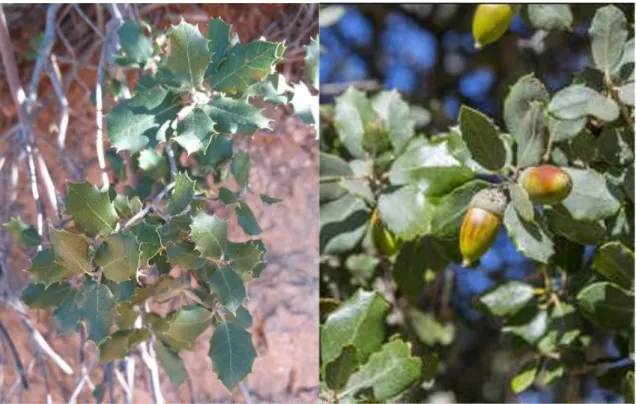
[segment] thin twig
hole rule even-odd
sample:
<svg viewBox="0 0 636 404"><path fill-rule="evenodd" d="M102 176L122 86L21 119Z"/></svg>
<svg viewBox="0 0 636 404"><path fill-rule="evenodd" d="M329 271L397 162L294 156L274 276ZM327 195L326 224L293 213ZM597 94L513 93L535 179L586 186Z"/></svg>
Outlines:
<svg viewBox="0 0 636 404"><path fill-rule="evenodd" d="M60 113L60 119L58 127L58 134L57 141L59 147L62 148L65 146L66 135L68 126L69 116L69 106L67 98L65 96L60 79L59 70L56 63L55 57L51 55L50 63L47 64L46 68L47 72L59 101L61 110Z"/></svg>
<svg viewBox="0 0 636 404"><path fill-rule="evenodd" d="M21 361L17 350L15 346L6 329L0 321L0 332L6 340L8 344L10 350L13 356L15 365L20 375L23 387L28 390L28 385L27 376L24 368Z"/></svg>
<svg viewBox="0 0 636 404"><path fill-rule="evenodd" d="M102 85L104 69L104 60L108 47L108 37L110 36L110 32L108 32L106 41L103 43L98 65L97 79L95 85L96 114L95 118L96 126L96 149L99 166L101 171L102 183L103 188L107 188L110 184L104 155L103 126L102 99Z"/></svg>
<svg viewBox="0 0 636 404"><path fill-rule="evenodd" d="M35 328L29 318L17 307L16 311L21 317L23 324L28 328L32 335L33 339L42 351L44 353L50 357L53 361L64 373L68 375L72 375L73 371L69 364L60 357L46 341L39 331Z"/></svg>
<svg viewBox="0 0 636 404"><path fill-rule="evenodd" d="M93 368L97 363L100 355L96 355L92 360L88 366L86 370L82 375L76 384L73 392L71 396L68 401L69 404L73 404L76 403L77 398L87 381L88 381L89 375Z"/></svg>
<svg viewBox="0 0 636 404"><path fill-rule="evenodd" d="M151 204L147 206L127 221L121 229L125 229L129 227L137 221L146 216L164 196L174 187L175 183L171 182L156 196Z"/></svg>
<svg viewBox="0 0 636 404"><path fill-rule="evenodd" d="M135 378L135 369L136 361L132 356L128 355L124 360L125 362L125 366L127 385L129 390L128 391L129 395L126 396L127 403L132 403L133 401L134 384Z"/></svg>
<svg viewBox="0 0 636 404"><path fill-rule="evenodd" d="M47 13L45 31L43 40L39 50L39 54L35 65L29 88L29 93L27 103L28 112L30 113L35 102L37 93L37 86L42 70L46 67L48 56L53 45L55 37L55 28L56 24L55 15L60 4L52 4L48 6Z"/></svg>

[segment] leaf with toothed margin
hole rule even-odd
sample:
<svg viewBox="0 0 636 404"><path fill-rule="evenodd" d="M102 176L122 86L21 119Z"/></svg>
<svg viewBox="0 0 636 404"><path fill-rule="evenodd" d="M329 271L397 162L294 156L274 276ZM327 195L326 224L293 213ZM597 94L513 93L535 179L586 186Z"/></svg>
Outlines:
<svg viewBox="0 0 636 404"><path fill-rule="evenodd" d="M182 104L179 95L161 87L155 87L150 89L137 92L133 98L121 101L106 114L108 140L117 152L125 150L135 153L143 149L149 144L154 144L159 140L163 139L163 134L168 123L177 117L177 113L181 110Z"/></svg>
<svg viewBox="0 0 636 404"><path fill-rule="evenodd" d="M250 241L243 243L228 243L227 254L229 257L229 266L238 272L242 274L250 273L260 266L258 265L264 263L264 253L256 242L252 241Z"/></svg>
<svg viewBox="0 0 636 404"><path fill-rule="evenodd" d="M29 247L34 247L40 245L40 238L36 230L33 226L29 225L21 220L20 218L13 218L8 222L3 225L3 226L6 231L11 234L14 239L19 245Z"/></svg>
<svg viewBox="0 0 636 404"><path fill-rule="evenodd" d="M227 49L230 45L230 32L231 26L226 23L220 18L213 18L208 24L207 30L208 48L212 55L211 62L206 71L205 77L210 75L216 68L226 55Z"/></svg>
<svg viewBox="0 0 636 404"><path fill-rule="evenodd" d="M63 282L54 283L47 287L43 284L39 283L30 283L21 293L21 300L27 305L32 308L48 308L60 305L69 293L70 289L70 284Z"/></svg>
<svg viewBox="0 0 636 404"><path fill-rule="evenodd" d="M238 133L251 136L256 131L260 129L271 129L272 120L262 115L260 109L248 103L247 99L234 99L222 96L218 96L202 107L212 120L217 123L216 129L222 134L233 134Z"/></svg>
<svg viewBox="0 0 636 404"><path fill-rule="evenodd" d="M144 220L130 228L130 232L135 236L138 243L139 243L140 255L140 259L142 262L146 262L155 256L161 248L161 240L158 231L159 225L151 225L148 220Z"/></svg>
<svg viewBox="0 0 636 404"><path fill-rule="evenodd" d="M183 240L178 242L170 244L167 249L167 258L170 263L178 266L184 269L195 269L203 266L207 261L201 257L199 252L195 250L195 244L188 241Z"/></svg>
<svg viewBox="0 0 636 404"><path fill-rule="evenodd" d="M97 283L93 283L83 289L84 295L81 307L82 319L86 325L88 333L87 338L97 344L106 339L109 333L110 328L114 318L114 308L116 304L114 297L110 290L107 286Z"/></svg>
<svg viewBox="0 0 636 404"><path fill-rule="evenodd" d="M163 248L167 248L170 243L175 243L183 239L190 230L191 220L191 216L187 214L183 214L181 215L173 216L170 221L162 225L158 229L158 231Z"/></svg>
<svg viewBox="0 0 636 404"><path fill-rule="evenodd" d="M220 301L232 314L236 314L237 310L241 306L247 295L244 283L242 277L229 267L221 267L212 272L208 280L210 286Z"/></svg>
<svg viewBox="0 0 636 404"><path fill-rule="evenodd" d="M127 280L136 275L139 268L140 256L140 247L136 239L133 235L126 235L121 233L117 233L106 237L104 243L97 249L95 257L95 263L102 268L104 276L108 279L115 282L121 282Z"/></svg>
<svg viewBox="0 0 636 404"><path fill-rule="evenodd" d="M248 153L244 151L240 151L235 154L233 158L231 167L232 173L235 178L237 184L240 188L244 188L248 185L249 181L249 173L251 166L251 161L250 157Z"/></svg>
<svg viewBox="0 0 636 404"><path fill-rule="evenodd" d="M214 215L210 215L200 210L192 219L191 230L190 235L195 244L195 249L199 251L202 256L215 259L222 257L227 246L227 222Z"/></svg>
<svg viewBox="0 0 636 404"><path fill-rule="evenodd" d="M186 172L176 174L175 179L175 185L174 190L168 201L167 211L169 215L174 215L178 214L187 208L187 206L193 201L195 181L191 180Z"/></svg>
<svg viewBox="0 0 636 404"><path fill-rule="evenodd" d="M264 41L256 41L245 44L237 44L228 50L225 58L221 64L213 71L209 75L209 81L213 90L228 94L233 94L246 89L252 84L261 81L274 71L275 64L279 62L282 57L286 47L281 43L268 42Z"/></svg>
<svg viewBox="0 0 636 404"><path fill-rule="evenodd" d="M261 234L262 231L253 212L246 202L240 201L235 210L237 217L238 223L245 233L250 236L255 236Z"/></svg>
<svg viewBox="0 0 636 404"><path fill-rule="evenodd" d="M228 390L232 390L235 386L251 372L252 367L256 354L252 341L251 334L236 323L232 322L227 322L217 325L210 340L210 348L208 354L213 364L213 370Z"/></svg>
<svg viewBox="0 0 636 404"><path fill-rule="evenodd" d="M108 190L100 190L91 183L86 181L79 183L68 183L68 192L64 200L66 212L74 218L75 224L78 230L90 236L103 235L108 235L114 231L118 218L115 208L108 195Z"/></svg>
<svg viewBox="0 0 636 404"><path fill-rule="evenodd" d="M180 308L167 318L168 329L163 331L159 331L158 334L161 340L176 350L184 349L191 350L196 347L196 338L200 335L207 329L214 314L199 305L188 305Z"/></svg>
<svg viewBox="0 0 636 404"><path fill-rule="evenodd" d="M48 286L54 283L61 281L74 274L74 273L65 267L55 262L55 255L52 249L44 249L37 254L32 260L31 267L27 270L38 282Z"/></svg>
<svg viewBox="0 0 636 404"><path fill-rule="evenodd" d="M49 232L55 256L55 261L70 271L74 276L83 273L92 273L94 268L89 256L89 244L84 236L71 233L64 230L58 230L50 226Z"/></svg>
<svg viewBox="0 0 636 404"><path fill-rule="evenodd" d="M209 145L211 137L216 133L214 121L200 108L194 108L190 113L181 120L177 126L176 135L173 140L186 149L188 155L200 151L205 151Z"/></svg>
<svg viewBox="0 0 636 404"><path fill-rule="evenodd" d="M139 153L138 160L139 167L143 172L144 174L154 179L163 179L169 172L168 160L165 155L161 155L156 151L152 149L144 149Z"/></svg>
<svg viewBox="0 0 636 404"><path fill-rule="evenodd" d="M180 83L182 88L193 88L198 87L202 84L205 72L211 60L212 55L208 48L208 41L200 32L197 26L187 23L182 19L178 26L172 26L168 34L170 41L170 51L166 60L166 64L168 68L173 74L175 79Z"/></svg>
<svg viewBox="0 0 636 404"><path fill-rule="evenodd" d="M124 330L119 330L111 335L99 345L100 356L99 357L100 361L111 361L123 358L133 347L142 342L150 339L151 335L150 331L146 329L126 329Z"/></svg>
<svg viewBox="0 0 636 404"><path fill-rule="evenodd" d="M59 335L65 335L75 331L79 322L82 317L82 313L81 309L84 298L79 289L71 289L59 306L54 310L53 315L57 321L59 326L58 331Z"/></svg>
<svg viewBox="0 0 636 404"><path fill-rule="evenodd" d="M159 340L155 342L154 347L158 362L164 370L173 384L178 385L182 384L186 380L188 376L184 366L183 361L179 355L165 344Z"/></svg>

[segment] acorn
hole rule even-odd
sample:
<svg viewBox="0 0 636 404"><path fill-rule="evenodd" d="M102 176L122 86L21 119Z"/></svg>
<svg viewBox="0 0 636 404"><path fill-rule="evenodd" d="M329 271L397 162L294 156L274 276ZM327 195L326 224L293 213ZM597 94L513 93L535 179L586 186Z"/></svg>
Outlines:
<svg viewBox="0 0 636 404"><path fill-rule="evenodd" d="M376 209L372 214L370 221L371 223L371 235L373 243L376 249L381 255L389 257L394 255L399 251L401 244L390 230L382 223L379 211Z"/></svg>
<svg viewBox="0 0 636 404"><path fill-rule="evenodd" d="M508 4L481 4L476 7L473 19L472 30L476 48L479 49L484 46L492 43L496 41L505 33L512 21L514 12L512 6Z"/></svg>
<svg viewBox="0 0 636 404"><path fill-rule="evenodd" d="M463 259L462 266L471 266L490 248L496 238L502 223L502 218L507 204L507 200L506 196L502 190L495 188L480 190L472 199L470 203L467 211L463 219L460 231L460 251Z"/></svg>
<svg viewBox="0 0 636 404"><path fill-rule="evenodd" d="M526 168L519 177L518 182L527 192L532 202L538 204L550 205L557 204L564 200L570 194L572 187L572 182L569 174L560 168L555 166L546 164L541 166Z"/></svg>

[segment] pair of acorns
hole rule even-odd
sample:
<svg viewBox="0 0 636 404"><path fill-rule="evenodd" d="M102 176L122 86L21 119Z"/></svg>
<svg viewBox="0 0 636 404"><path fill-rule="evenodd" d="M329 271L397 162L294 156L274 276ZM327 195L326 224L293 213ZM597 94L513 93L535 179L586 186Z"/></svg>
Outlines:
<svg viewBox="0 0 636 404"><path fill-rule="evenodd" d="M508 201L504 192L499 188L488 188L477 193L472 199L463 220L460 231L460 250L463 260L462 265L469 266L475 263L490 247L494 241L501 227L503 215ZM531 201L536 204L546 205L557 204L566 198L571 191L572 183L569 175L561 169L552 165L540 165L542 166L528 168L521 173L518 182L526 191ZM371 236L374 245L379 254L386 256L392 256L398 252L401 246L400 242L382 222L378 211L376 209L371 216Z"/></svg>
<svg viewBox="0 0 636 404"><path fill-rule="evenodd" d="M507 203L507 197L501 189L497 188L483 189L474 196L464 217L460 231L460 250L463 260L462 265L467 266L473 265L490 247L496 238L502 223L502 219ZM543 205L551 205L560 203L568 196L572 188L571 178L564 170L552 165L542 165L537 167L530 167L523 171L519 177L518 182L526 191L532 203Z"/></svg>

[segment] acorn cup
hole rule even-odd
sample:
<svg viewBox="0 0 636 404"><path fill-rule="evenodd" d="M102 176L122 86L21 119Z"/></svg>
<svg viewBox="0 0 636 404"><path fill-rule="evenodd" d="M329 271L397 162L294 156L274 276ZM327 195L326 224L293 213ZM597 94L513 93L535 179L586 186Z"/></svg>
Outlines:
<svg viewBox="0 0 636 404"><path fill-rule="evenodd" d="M572 187L572 182L568 173L558 167L546 164L541 166L526 168L519 177L518 182L526 191L532 202L536 204L550 205L557 204L564 200L570 194Z"/></svg>
<svg viewBox="0 0 636 404"><path fill-rule="evenodd" d="M479 4L476 9L473 17L472 30L476 48L479 49L486 45L490 44L496 41L505 33L512 21L514 11L512 6L508 4Z"/></svg>
<svg viewBox="0 0 636 404"><path fill-rule="evenodd" d="M402 244L395 237L393 233L382 223L379 211L377 209L373 211L370 221L371 223L371 236L375 249L382 255L388 257L395 255L399 250Z"/></svg>
<svg viewBox="0 0 636 404"><path fill-rule="evenodd" d="M489 249L495 240L501 227L503 214L505 210L507 202L506 196L502 190L494 188L479 191L472 199L468 209L463 219L460 231L460 251L463 259L462 266L472 266Z"/></svg>

